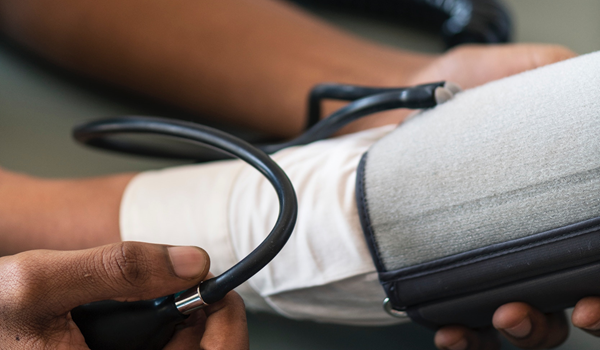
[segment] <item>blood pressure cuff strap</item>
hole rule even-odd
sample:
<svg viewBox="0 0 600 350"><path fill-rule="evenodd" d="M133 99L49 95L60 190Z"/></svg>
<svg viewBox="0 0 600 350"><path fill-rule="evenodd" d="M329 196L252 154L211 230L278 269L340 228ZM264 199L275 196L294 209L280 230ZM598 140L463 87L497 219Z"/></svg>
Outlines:
<svg viewBox="0 0 600 350"><path fill-rule="evenodd" d="M360 219L382 284L394 310L405 310L413 320L434 328L448 324L462 324L473 328L490 325L494 309L507 302L519 301L528 303L548 313L572 306L582 297L600 294L600 55L596 53L518 75L460 93L448 102L414 117L372 146L362 159L357 172L357 201Z"/></svg>

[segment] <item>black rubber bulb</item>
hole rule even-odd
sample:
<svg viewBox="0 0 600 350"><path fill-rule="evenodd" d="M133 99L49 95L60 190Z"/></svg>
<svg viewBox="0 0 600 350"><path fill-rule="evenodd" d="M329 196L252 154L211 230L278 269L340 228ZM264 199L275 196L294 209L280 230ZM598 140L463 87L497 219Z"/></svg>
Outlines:
<svg viewBox="0 0 600 350"><path fill-rule="evenodd" d="M87 344L91 350L158 350L163 349L173 336L176 325L184 321L188 316L179 312L175 305L174 295L156 299L134 302L101 301L80 306L71 311L72 318L79 328L83 335Z"/></svg>

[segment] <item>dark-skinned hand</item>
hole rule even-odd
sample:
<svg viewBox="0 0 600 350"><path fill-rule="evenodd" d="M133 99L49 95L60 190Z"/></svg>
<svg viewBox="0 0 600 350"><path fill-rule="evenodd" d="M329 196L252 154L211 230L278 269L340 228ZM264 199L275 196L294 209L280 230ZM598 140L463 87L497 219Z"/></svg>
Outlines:
<svg viewBox="0 0 600 350"><path fill-rule="evenodd" d="M155 298L175 293L196 285L207 276L210 264L208 255L201 249L193 247L170 247L143 243L126 242L80 251L56 251L44 250L30 251L0 258L0 277L4 285L0 292L0 349L26 349L30 350L67 349L89 349L81 333L71 318L70 310L80 305L101 300L135 301ZM249 349L248 335L244 305L239 295L231 292L222 300L196 313L183 323L165 349L171 350L204 349L229 349L234 350Z"/></svg>

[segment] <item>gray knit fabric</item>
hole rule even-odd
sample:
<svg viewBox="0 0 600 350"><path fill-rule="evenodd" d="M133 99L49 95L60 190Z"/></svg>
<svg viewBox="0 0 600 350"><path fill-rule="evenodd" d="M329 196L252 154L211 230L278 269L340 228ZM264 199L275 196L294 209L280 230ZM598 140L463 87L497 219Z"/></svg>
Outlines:
<svg viewBox="0 0 600 350"><path fill-rule="evenodd" d="M365 172L365 188L369 214L381 260L388 271L428 261L496 243L522 237L600 216L600 53L595 53L498 81L458 94L453 100L412 118L369 149Z"/></svg>

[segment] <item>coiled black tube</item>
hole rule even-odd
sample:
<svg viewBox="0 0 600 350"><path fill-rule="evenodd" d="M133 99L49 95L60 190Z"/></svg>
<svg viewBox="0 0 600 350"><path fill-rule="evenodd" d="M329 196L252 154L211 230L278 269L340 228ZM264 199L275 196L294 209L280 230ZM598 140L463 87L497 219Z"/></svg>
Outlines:
<svg viewBox="0 0 600 350"><path fill-rule="evenodd" d="M362 117L375 113L388 110L402 108L418 109L434 107L437 103L435 97L436 88L445 86L445 81L408 87L394 88L383 88L336 84L318 84L312 91L309 97L309 108L308 123L313 125L300 136L292 140L280 143L254 146L269 154L276 152L287 147L303 145L325 138L333 134L344 126ZM74 130L74 136L78 141L91 146L120 152L146 156L205 161L228 158L225 154L213 153L206 157L202 154L196 154L185 151L175 150L169 150L160 145L151 145L116 139L110 136L117 134L125 122L130 123L147 117L129 116L118 118L121 122L110 123L101 121L81 126ZM320 104L322 99L333 99L349 101L353 101L321 121ZM193 125L200 127L197 124L173 121L172 124ZM94 128L94 137L90 137L92 128ZM146 132L153 134L164 135L164 133ZM156 121L160 118L151 118Z"/></svg>
<svg viewBox="0 0 600 350"><path fill-rule="evenodd" d="M303 145L326 138L348 124L362 117L379 112L401 108L418 109L434 107L437 103L435 97L435 89L444 86L445 82L434 83L402 88L377 88L337 84L322 84L315 86L308 100L318 106L321 98L329 98L354 101L335 112L326 118L319 121L308 130L298 137L290 141L271 145L258 146L267 153L273 153L287 147ZM309 123L314 122L320 117L317 107L309 108L309 112L314 110L315 116L309 115Z"/></svg>
<svg viewBox="0 0 600 350"><path fill-rule="evenodd" d="M229 292L247 280L272 260L283 247L292 233L297 218L297 202L295 192L289 179L280 167L267 155L246 142L216 129L194 123L151 117L122 117L96 121L79 126L74 129L73 135L76 140L82 143L95 146L117 149L115 145L106 139L106 136L118 134L143 134L162 135L210 146L228 153L250 164L265 176L271 183L275 189L279 200L280 210L276 224L264 241L247 256L230 269L218 276L202 283L200 289L204 301L209 304L221 299Z"/></svg>

